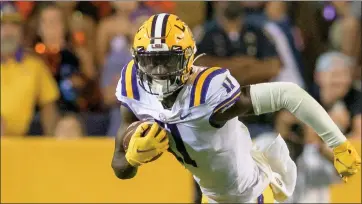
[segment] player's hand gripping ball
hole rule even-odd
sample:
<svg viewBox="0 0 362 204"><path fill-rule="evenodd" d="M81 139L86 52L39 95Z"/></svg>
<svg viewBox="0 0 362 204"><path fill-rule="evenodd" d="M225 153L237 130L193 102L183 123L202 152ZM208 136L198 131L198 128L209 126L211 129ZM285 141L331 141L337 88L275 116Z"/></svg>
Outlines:
<svg viewBox="0 0 362 204"><path fill-rule="evenodd" d="M126 158L129 163L133 166L139 166L146 163L153 161L159 158L169 147L169 142L166 130L161 127L156 123L138 121L138 122L133 123L127 128L123 142L124 149L126 153Z"/></svg>

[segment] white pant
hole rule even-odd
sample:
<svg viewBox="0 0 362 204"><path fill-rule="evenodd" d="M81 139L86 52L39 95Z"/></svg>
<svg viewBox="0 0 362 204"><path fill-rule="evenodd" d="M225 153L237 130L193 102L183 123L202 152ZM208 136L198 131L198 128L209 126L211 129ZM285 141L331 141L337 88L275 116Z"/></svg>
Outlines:
<svg viewBox="0 0 362 204"><path fill-rule="evenodd" d="M254 159L258 164L261 170L263 171L269 176L273 190L276 201L280 198L278 195L282 195L287 198L291 197L294 191L296 183L297 175L297 170L296 166L294 162L290 157L288 148L285 142L282 137L279 135L274 139L259 138L254 141L254 146L257 152L253 152L254 155L261 152L263 157L257 156L253 156Z"/></svg>
<svg viewBox="0 0 362 204"><path fill-rule="evenodd" d="M254 160L259 168L260 172L267 181L266 187L271 184L274 196L275 197L281 198L280 196L281 194L283 198L287 198L291 197L295 188L297 175L297 171L295 163L292 160L289 155L289 151L285 142L280 135L275 138L275 136L270 140L259 140L254 143L254 147L252 151L252 155ZM219 203L209 197L207 199L207 203ZM249 203L258 203L258 197L248 202ZM236 199L230 198L231 201Z"/></svg>

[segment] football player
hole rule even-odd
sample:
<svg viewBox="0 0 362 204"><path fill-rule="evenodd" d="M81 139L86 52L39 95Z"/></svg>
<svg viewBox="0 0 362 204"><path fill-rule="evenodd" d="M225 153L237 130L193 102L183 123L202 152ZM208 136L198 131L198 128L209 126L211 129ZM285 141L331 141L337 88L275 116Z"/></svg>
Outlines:
<svg viewBox="0 0 362 204"><path fill-rule="evenodd" d="M256 203L282 201L291 196L294 190L296 177L296 166L289 156L289 152L283 139L279 136L270 144L257 147L253 146L248 130L238 119L238 116L249 114L262 114L286 109L302 121L312 127L318 134L334 151L336 169L345 180L360 169L360 157L322 107L309 95L295 84L279 82L258 84L241 87L227 69L218 67L201 68L193 66L196 45L189 27L175 15L163 13L151 17L141 26L135 36L132 49L133 60L123 67L116 92L116 96L121 103L122 126L115 142L115 148L112 166L117 177L121 179L128 179L134 177L138 167L152 160L168 149L192 174L210 203L236 202L252 202ZM154 123L144 122L133 133L126 153L123 146L124 131L131 123L141 120L154 121ZM139 137L144 133L146 137Z"/></svg>

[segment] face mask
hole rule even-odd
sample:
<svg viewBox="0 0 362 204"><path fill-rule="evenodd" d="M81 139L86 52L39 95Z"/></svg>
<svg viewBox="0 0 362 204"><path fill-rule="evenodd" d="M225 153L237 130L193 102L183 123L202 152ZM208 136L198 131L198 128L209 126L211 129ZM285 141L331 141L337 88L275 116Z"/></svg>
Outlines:
<svg viewBox="0 0 362 204"><path fill-rule="evenodd" d="M153 80L153 82L150 86L150 88L153 94L154 93L158 95L156 95L159 100L163 100L166 97L172 94L172 92L168 93L166 93L170 91L171 90L176 90L178 87L176 85L172 85L169 80Z"/></svg>

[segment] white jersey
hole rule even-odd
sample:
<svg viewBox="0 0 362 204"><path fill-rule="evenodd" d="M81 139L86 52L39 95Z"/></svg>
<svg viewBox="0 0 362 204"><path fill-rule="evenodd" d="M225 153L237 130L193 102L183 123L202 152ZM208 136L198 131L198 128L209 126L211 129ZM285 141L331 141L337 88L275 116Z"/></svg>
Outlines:
<svg viewBox="0 0 362 204"><path fill-rule="evenodd" d="M171 109L165 109L155 96L145 91L140 85L136 73L136 67L132 61L124 67L118 84L116 94L117 98L137 116L139 120L154 120L167 129L171 134L169 151L193 174L195 179L199 184L204 195L210 198L215 202L247 202L258 197L269 184L267 179L251 156L252 142L247 127L235 118L229 121L223 127L217 127L208 120L212 114L219 111L223 111L235 103L240 97L240 87L236 80L232 77L227 69L216 67L208 68L197 73L193 81L183 87Z"/></svg>

